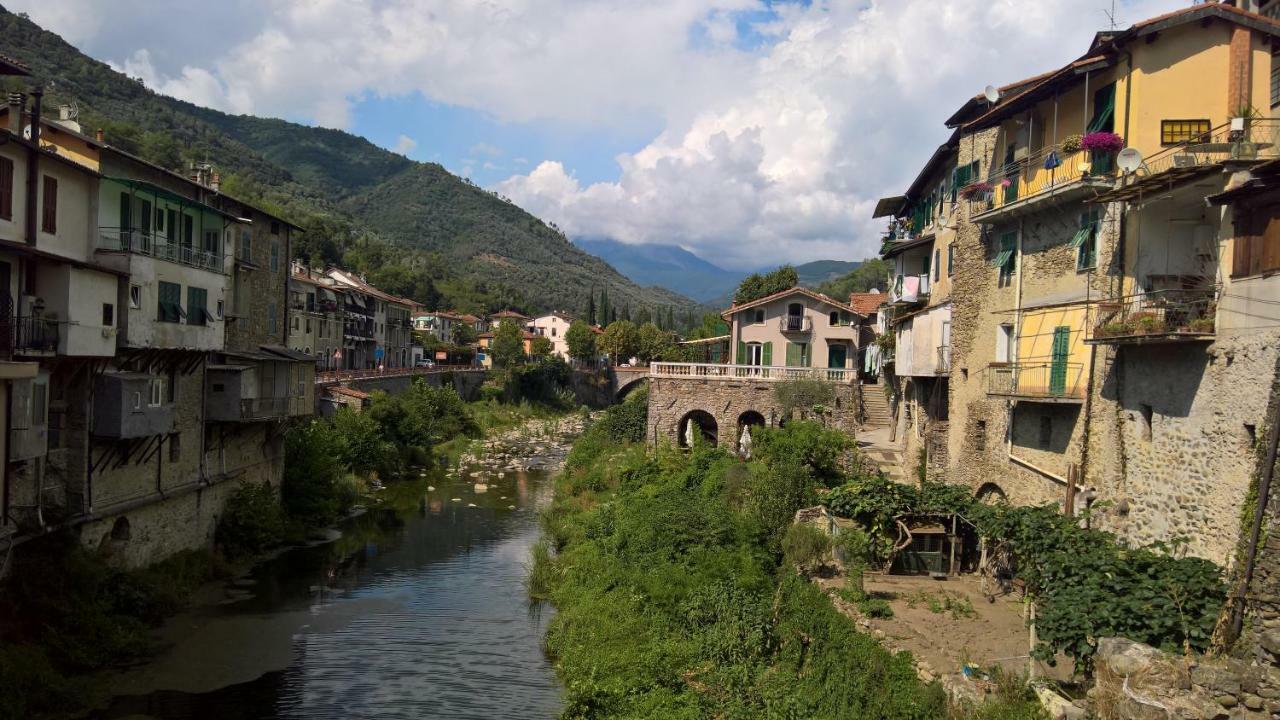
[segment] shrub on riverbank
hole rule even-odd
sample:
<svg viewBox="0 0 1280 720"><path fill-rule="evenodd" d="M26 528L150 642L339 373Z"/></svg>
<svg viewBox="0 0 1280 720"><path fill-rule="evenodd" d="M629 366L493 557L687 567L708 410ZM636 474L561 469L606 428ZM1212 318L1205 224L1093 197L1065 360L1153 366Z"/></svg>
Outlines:
<svg viewBox="0 0 1280 720"><path fill-rule="evenodd" d="M252 556L280 543L284 536L285 519L281 504L269 483L254 483L242 482L228 500L216 530L216 541L226 556L233 559Z"/></svg>
<svg viewBox="0 0 1280 720"><path fill-rule="evenodd" d="M345 479L347 470L352 467L352 455L367 452L380 443L374 426L348 409L344 408L338 411L333 424L317 420L292 428L285 438L285 463L282 488L282 506L289 519L308 528L323 527L347 512L357 499L355 487Z"/></svg>

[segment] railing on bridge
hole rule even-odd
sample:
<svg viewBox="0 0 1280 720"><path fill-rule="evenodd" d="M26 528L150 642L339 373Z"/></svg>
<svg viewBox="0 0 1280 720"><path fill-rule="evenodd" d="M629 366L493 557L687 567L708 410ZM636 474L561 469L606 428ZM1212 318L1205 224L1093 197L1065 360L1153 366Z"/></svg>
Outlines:
<svg viewBox="0 0 1280 720"><path fill-rule="evenodd" d="M483 372L485 368L469 365L437 365L430 367L400 368L347 370L318 371L315 380L317 384L323 384L353 380L375 378L383 378L432 374L446 372L468 371Z"/></svg>
<svg viewBox="0 0 1280 720"><path fill-rule="evenodd" d="M849 368L825 368L683 363L653 363L650 367L649 377L667 378L777 381L807 379L813 379L836 383L851 383L856 381L858 370Z"/></svg>

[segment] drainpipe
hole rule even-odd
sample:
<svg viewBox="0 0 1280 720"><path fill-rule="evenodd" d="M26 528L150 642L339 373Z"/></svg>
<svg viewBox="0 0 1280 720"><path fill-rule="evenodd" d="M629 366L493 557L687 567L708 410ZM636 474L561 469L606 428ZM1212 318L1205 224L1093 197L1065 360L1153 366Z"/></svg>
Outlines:
<svg viewBox="0 0 1280 720"><path fill-rule="evenodd" d="M39 189L39 149L41 121L41 110L43 89L37 88L31 91L32 98L31 123L31 144L28 148L27 189L26 206L27 217L26 230L26 243L31 246L35 246L37 242L37 214L38 206L37 197Z"/></svg>
<svg viewBox="0 0 1280 720"><path fill-rule="evenodd" d="M1025 230L1025 219L1019 219L1015 251L1016 270L1014 332L1009 350L1009 356L1014 368L1014 382L1017 387L1016 367L1019 359L1017 350L1021 335L1021 307L1023 286L1022 282L1024 271L1023 242L1023 234ZM1013 457L1012 435L1013 405L1011 401L1006 401L1006 447L1009 457Z"/></svg>

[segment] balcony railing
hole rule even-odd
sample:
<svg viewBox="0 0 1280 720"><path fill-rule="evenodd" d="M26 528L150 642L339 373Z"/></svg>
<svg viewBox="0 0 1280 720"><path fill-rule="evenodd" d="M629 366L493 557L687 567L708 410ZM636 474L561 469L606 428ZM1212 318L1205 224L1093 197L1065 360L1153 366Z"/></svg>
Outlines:
<svg viewBox="0 0 1280 720"><path fill-rule="evenodd" d="M767 381L814 379L837 383L856 382L857 369L734 365L710 363L651 363L649 377L695 379L709 379Z"/></svg>
<svg viewBox="0 0 1280 720"><path fill-rule="evenodd" d="M219 273L225 273L222 253L205 250L199 247L172 242L166 237L139 230L108 227L101 227L99 231L98 249L113 252L125 252L138 254Z"/></svg>
<svg viewBox="0 0 1280 720"><path fill-rule="evenodd" d="M1025 399L1064 402L1083 402L1085 389L1083 364L1077 363L1046 361L1019 363L993 363L988 368L988 394Z"/></svg>
<svg viewBox="0 0 1280 720"><path fill-rule="evenodd" d="M1157 152L1146 158L1141 167L1133 174L1134 180L1161 174L1173 170L1211 166L1227 160L1239 160L1243 161L1275 159L1280 156L1280 120L1273 118L1236 119L1213 129L1203 134Z"/></svg>
<svg viewBox="0 0 1280 720"><path fill-rule="evenodd" d="M896 275L888 297L890 304L908 304L926 301L930 293L930 277L928 273L917 275Z"/></svg>
<svg viewBox="0 0 1280 720"><path fill-rule="evenodd" d="M1216 291L1212 289L1187 290L1171 289L1148 292L1101 301L1090 307L1088 342L1103 344L1129 344L1213 340L1215 332Z"/></svg>
<svg viewBox="0 0 1280 720"><path fill-rule="evenodd" d="M59 341L59 325L56 320L34 317L18 317L13 320L14 341L14 349L21 351L56 352Z"/></svg>
<svg viewBox="0 0 1280 720"><path fill-rule="evenodd" d="M1081 187L1110 186L1115 177L1115 161L1113 153L1085 150L1066 153L1055 147L1048 147L1011 163L994 168L987 178L960 189L961 196L969 202L971 215L975 216L1001 209L1020 201L1030 201L1044 195L1074 186Z"/></svg>
<svg viewBox="0 0 1280 720"><path fill-rule="evenodd" d="M948 344L936 347L936 353L935 374L942 375L950 372L951 364L951 348Z"/></svg>
<svg viewBox="0 0 1280 720"><path fill-rule="evenodd" d="M796 333L800 334L812 332L812 322L809 317L801 315L785 315L779 318L779 330L784 333Z"/></svg>
<svg viewBox="0 0 1280 720"><path fill-rule="evenodd" d="M428 368L424 367L375 369L351 370L339 370L317 371L315 375L315 383L320 384L329 384L352 380L383 377L394 377L459 372L465 371L484 373L484 368L473 365L435 365Z"/></svg>
<svg viewBox="0 0 1280 720"><path fill-rule="evenodd" d="M240 401L241 419L263 419L284 417L289 414L291 398L272 397L270 398L245 398Z"/></svg>

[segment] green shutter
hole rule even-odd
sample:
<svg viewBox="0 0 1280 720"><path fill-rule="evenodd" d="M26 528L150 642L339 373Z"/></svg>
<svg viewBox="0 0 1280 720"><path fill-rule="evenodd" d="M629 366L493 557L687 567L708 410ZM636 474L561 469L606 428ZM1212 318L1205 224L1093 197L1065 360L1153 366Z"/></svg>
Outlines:
<svg viewBox="0 0 1280 720"><path fill-rule="evenodd" d="M1012 257L1016 249L1017 234L1015 230L1001 235L1000 242L1000 249L991 265L1005 271L1007 266L1011 266Z"/></svg>
<svg viewBox="0 0 1280 720"><path fill-rule="evenodd" d="M747 363L746 346L745 342L739 340L737 344L737 350L735 363L741 365Z"/></svg>
<svg viewBox="0 0 1280 720"><path fill-rule="evenodd" d="M1070 326L1059 326L1054 329L1051 356L1050 394L1060 396L1066 393L1067 368L1067 361L1069 356Z"/></svg>
<svg viewBox="0 0 1280 720"><path fill-rule="evenodd" d="M796 367L800 365L800 348L796 343L788 342L786 349L786 367Z"/></svg>
<svg viewBox="0 0 1280 720"><path fill-rule="evenodd" d="M1091 133L1110 129L1113 123L1115 100L1115 84L1113 83L1098 90L1094 95L1094 101L1095 105L1093 118L1087 127L1086 132Z"/></svg>
<svg viewBox="0 0 1280 720"><path fill-rule="evenodd" d="M799 343L800 357L800 367L809 367L811 364L811 344L807 343Z"/></svg>
<svg viewBox="0 0 1280 720"><path fill-rule="evenodd" d="M762 366L772 366L772 341L763 343L762 354Z"/></svg>

